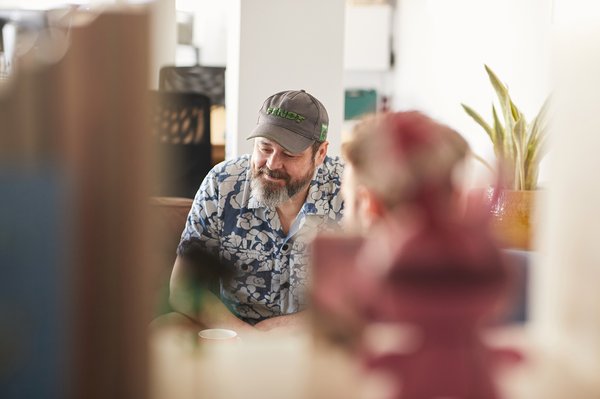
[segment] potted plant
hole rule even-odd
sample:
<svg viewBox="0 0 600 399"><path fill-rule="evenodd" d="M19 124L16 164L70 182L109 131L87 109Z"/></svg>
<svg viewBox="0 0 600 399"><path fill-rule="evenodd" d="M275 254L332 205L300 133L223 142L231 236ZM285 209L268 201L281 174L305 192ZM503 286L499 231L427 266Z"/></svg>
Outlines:
<svg viewBox="0 0 600 399"><path fill-rule="evenodd" d="M547 119L549 104L549 99L546 100L535 118L529 122L510 97L508 89L486 64L485 69L497 96L500 107L498 112L496 106L492 104L492 122L488 123L481 115L465 104L461 104L468 115L480 125L491 139L500 168L499 173L499 187L487 191L489 198L493 198L491 210L494 217L493 223L508 246L526 249L531 247L530 216L537 184L540 162L546 152L546 146L548 126ZM496 193L496 189L502 190Z"/></svg>

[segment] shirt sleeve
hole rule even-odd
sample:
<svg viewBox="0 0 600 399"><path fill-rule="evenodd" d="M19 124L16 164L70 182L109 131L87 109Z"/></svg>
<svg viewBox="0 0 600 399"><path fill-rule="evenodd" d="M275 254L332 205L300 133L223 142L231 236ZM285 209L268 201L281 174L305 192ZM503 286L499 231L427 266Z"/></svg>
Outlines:
<svg viewBox="0 0 600 399"><path fill-rule="evenodd" d="M213 168L205 178L196 194L187 219L177 250L177 253L180 257L187 245L191 242L198 242L204 245L206 250L217 256L220 240L220 231L222 231L219 201L218 174Z"/></svg>

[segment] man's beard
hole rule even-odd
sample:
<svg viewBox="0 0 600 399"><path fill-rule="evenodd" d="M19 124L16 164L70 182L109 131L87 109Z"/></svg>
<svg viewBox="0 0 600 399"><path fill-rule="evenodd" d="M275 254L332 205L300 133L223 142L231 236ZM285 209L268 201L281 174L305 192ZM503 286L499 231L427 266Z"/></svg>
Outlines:
<svg viewBox="0 0 600 399"><path fill-rule="evenodd" d="M314 161L312 167L305 175L298 179L294 180L286 173L282 171L274 171L269 169L265 166L257 170L252 167L252 174L250 184L252 196L256 198L266 206L274 208L289 200L297 194L311 182L315 170ZM267 181L261 176L264 174L276 178L282 179L286 182L283 186L274 182Z"/></svg>

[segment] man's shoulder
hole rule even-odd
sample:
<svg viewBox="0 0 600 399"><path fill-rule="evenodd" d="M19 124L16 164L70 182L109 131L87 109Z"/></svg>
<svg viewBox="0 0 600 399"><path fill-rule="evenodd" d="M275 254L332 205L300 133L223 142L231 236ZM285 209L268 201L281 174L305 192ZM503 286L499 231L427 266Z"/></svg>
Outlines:
<svg viewBox="0 0 600 399"><path fill-rule="evenodd" d="M343 207L343 199L340 194L342 176L344 165L342 161L339 157L335 157L327 156L320 167L316 177L316 187L313 188L315 204L316 208L328 213L330 217L337 220L341 215Z"/></svg>
<svg viewBox="0 0 600 399"><path fill-rule="evenodd" d="M215 199L225 196L230 192L234 190L238 182L243 181L247 178L249 167L249 155L243 155L239 157L223 161L213 167L206 176L200 188L198 193L205 197L209 196Z"/></svg>
<svg viewBox="0 0 600 399"><path fill-rule="evenodd" d="M330 155L326 156L323 163L326 167L339 169L343 171L344 165L344 163L340 156L328 156Z"/></svg>
<svg viewBox="0 0 600 399"><path fill-rule="evenodd" d="M250 154L245 154L231 159L227 159L217 164L212 168L211 172L218 174L229 172L232 172L239 169L244 171L248 170L248 166L250 165Z"/></svg>
<svg viewBox="0 0 600 399"><path fill-rule="evenodd" d="M331 183L338 185L341 183L342 173L343 175L344 164L340 157L336 156L326 156L320 169L320 179L319 179L322 184Z"/></svg>
<svg viewBox="0 0 600 399"><path fill-rule="evenodd" d="M245 174L248 170L250 163L250 154L244 154L244 155L231 159L223 161L218 164L214 166L210 172L213 175L221 177L246 175Z"/></svg>

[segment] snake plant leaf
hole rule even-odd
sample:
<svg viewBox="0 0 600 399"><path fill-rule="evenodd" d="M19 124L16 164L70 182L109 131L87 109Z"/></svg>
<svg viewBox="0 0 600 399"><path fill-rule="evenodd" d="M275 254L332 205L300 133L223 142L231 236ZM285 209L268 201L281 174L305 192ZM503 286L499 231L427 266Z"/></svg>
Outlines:
<svg viewBox="0 0 600 399"><path fill-rule="evenodd" d="M547 117L549 105L549 100L547 99L532 122L528 123L524 115L515 104L510 97L507 86L503 84L491 69L485 64L485 69L500 104L499 110L492 104L493 123L491 127L482 117L469 107L463 104L462 105L468 115L476 121L486 132L492 141L495 153L498 159L500 167L499 172L503 187L518 190L532 190L536 189L540 161L547 150L546 144L547 140Z"/></svg>
<svg viewBox="0 0 600 399"><path fill-rule="evenodd" d="M524 118L524 116L514 103L510 97L509 95L510 110L511 109L512 116L515 121L519 119Z"/></svg>
<svg viewBox="0 0 600 399"><path fill-rule="evenodd" d="M545 137L547 130L547 124L546 119L550 103L550 95L545 101L536 117L530 127L530 131L527 144L527 153L525 161L526 163L533 162L539 162L544 155L546 150L545 145Z"/></svg>
<svg viewBox="0 0 600 399"><path fill-rule="evenodd" d="M492 111L494 123L494 129L495 133L496 141L493 142L496 155L499 158L504 158L507 151L505 144L505 131L503 126L498 117L496 109L494 105L492 105Z"/></svg>
<svg viewBox="0 0 600 399"><path fill-rule="evenodd" d="M524 118L520 118L515 125L514 134L515 139L515 143L518 144L521 153L524 152L527 140L525 140L527 131L527 127L526 122Z"/></svg>
<svg viewBox="0 0 600 399"><path fill-rule="evenodd" d="M525 165L527 165L531 163L535 156L538 148L538 139L533 137L535 133L533 132L531 133L530 134L530 138L527 145L526 150L525 160L524 161Z"/></svg>
<svg viewBox="0 0 600 399"><path fill-rule="evenodd" d="M526 173L526 178L525 183L523 187L524 190L535 190L536 188L539 173L539 169L538 164L528 164L530 165L525 165L527 166Z"/></svg>
<svg viewBox="0 0 600 399"><path fill-rule="evenodd" d="M513 120L516 120L518 116L513 110L514 105L510 99L508 92L508 88L504 85L491 69L486 65L484 65L490 81L495 91L503 111L503 114L512 116ZM506 113L510 110L510 114Z"/></svg>
<svg viewBox="0 0 600 399"><path fill-rule="evenodd" d="M526 162L534 164L538 164L548 152L548 148L547 143L548 139L548 135L544 133L539 135L536 140L531 143L528 148L528 152ZM547 126L540 128L543 130L547 130Z"/></svg>
<svg viewBox="0 0 600 399"><path fill-rule="evenodd" d="M537 118L541 120L546 120L550 108L552 96L550 95L549 95L544 102L538 113Z"/></svg>
<svg viewBox="0 0 600 399"><path fill-rule="evenodd" d="M539 170L539 165L541 160L547 151L547 144L546 144L548 136L544 134L541 136L539 141L532 148L531 156L526 165L527 168L526 173L526 186L523 188L526 190L532 190L536 189Z"/></svg>
<svg viewBox="0 0 600 399"><path fill-rule="evenodd" d="M508 97L504 97L504 104L502 104L502 111L504 119L505 139L504 145L505 147L505 160L513 164L516 158L515 137L514 132L515 122L512 117L509 103L510 101Z"/></svg>
<svg viewBox="0 0 600 399"><path fill-rule="evenodd" d="M492 129L488 123L475 111L470 107L464 104L461 104L461 105L468 115L484 129L492 141L493 143L494 141L494 134Z"/></svg>
<svg viewBox="0 0 600 399"><path fill-rule="evenodd" d="M548 135L547 134L543 134L541 135L540 135L538 140L535 145L535 150L534 157L532 157L532 162L539 162L546 154L548 150L547 143L548 139ZM541 128L547 131L547 126Z"/></svg>
<svg viewBox="0 0 600 399"><path fill-rule="evenodd" d="M545 101L537 115L532 124L531 133L529 137L529 142L537 141L539 135L545 133L548 129L542 129L542 125L545 125L549 107L550 107L550 95Z"/></svg>
<svg viewBox="0 0 600 399"><path fill-rule="evenodd" d="M524 119L519 119L515 125L513 132L513 142L515 150L515 159L516 163L515 172L515 189L521 190L525 182L524 158L523 137L524 137L526 128Z"/></svg>

